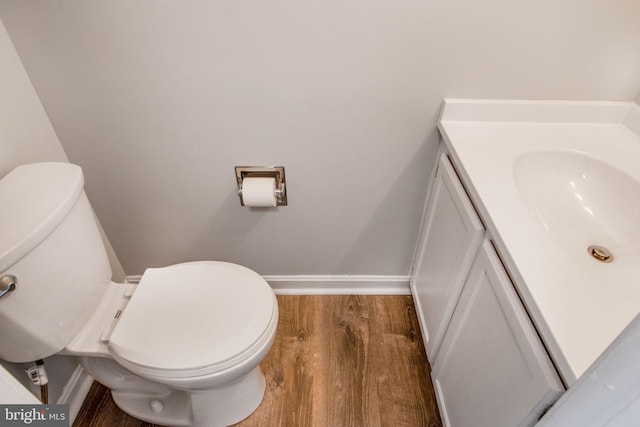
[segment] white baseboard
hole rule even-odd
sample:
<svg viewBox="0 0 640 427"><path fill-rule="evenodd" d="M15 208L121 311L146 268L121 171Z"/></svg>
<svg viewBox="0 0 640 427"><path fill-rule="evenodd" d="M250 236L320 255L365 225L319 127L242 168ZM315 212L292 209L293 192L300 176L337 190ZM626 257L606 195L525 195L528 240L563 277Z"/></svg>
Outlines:
<svg viewBox="0 0 640 427"><path fill-rule="evenodd" d="M409 276L383 275L266 275L262 277L271 285L277 295L410 295ZM140 275L126 277L128 283L137 283L142 279Z"/></svg>
<svg viewBox="0 0 640 427"><path fill-rule="evenodd" d="M271 276L262 276L272 287L276 294L283 295L410 295L409 276L362 275L289 275Z"/></svg>
<svg viewBox="0 0 640 427"><path fill-rule="evenodd" d="M78 365L65 386L61 395L57 402L59 404L69 404L69 411L70 425L72 425L90 389L94 379L86 372L80 364Z"/></svg>

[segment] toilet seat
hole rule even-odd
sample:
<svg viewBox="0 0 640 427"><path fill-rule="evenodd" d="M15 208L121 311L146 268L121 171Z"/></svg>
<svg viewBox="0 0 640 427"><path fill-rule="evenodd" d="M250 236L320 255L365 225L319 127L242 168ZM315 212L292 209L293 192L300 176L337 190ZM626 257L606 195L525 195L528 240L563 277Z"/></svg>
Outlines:
<svg viewBox="0 0 640 427"><path fill-rule="evenodd" d="M147 269L130 301L110 336L108 345L110 354L126 368L142 376L156 378L187 378L204 376L223 371L241 363L263 349L272 340L277 322L277 302L271 288L261 276L247 268L231 263L205 261L172 265L168 267Z"/></svg>

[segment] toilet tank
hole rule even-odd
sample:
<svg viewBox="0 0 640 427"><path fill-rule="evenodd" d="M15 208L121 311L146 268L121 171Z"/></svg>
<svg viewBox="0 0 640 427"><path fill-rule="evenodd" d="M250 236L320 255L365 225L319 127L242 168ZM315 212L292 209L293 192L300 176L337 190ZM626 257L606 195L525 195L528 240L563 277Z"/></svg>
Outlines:
<svg viewBox="0 0 640 427"><path fill-rule="evenodd" d="M105 291L111 276L111 268L93 212L83 188L84 180L81 168L70 163L38 163L18 167L0 180L0 278L10 274L18 279L16 289L0 298L0 359L12 362L30 362L57 353L70 341L90 317Z"/></svg>

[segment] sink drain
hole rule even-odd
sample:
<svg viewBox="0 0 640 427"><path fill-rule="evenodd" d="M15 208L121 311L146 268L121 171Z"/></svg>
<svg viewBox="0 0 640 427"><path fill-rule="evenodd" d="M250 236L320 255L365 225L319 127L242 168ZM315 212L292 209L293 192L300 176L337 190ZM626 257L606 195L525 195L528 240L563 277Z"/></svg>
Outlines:
<svg viewBox="0 0 640 427"><path fill-rule="evenodd" d="M601 262L608 263L612 262L614 258L612 253L607 249L601 246L592 245L587 248L588 252L592 257Z"/></svg>

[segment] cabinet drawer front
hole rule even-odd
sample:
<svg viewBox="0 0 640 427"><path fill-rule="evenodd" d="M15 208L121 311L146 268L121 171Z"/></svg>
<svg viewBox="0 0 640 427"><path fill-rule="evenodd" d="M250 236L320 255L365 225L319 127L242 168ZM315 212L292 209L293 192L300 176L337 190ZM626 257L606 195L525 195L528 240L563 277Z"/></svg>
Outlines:
<svg viewBox="0 0 640 427"><path fill-rule="evenodd" d="M443 154L440 158L438 168L426 206L420 246L410 284L420 322L428 358L433 362L436 358L439 347L449 322L475 254L481 242L484 229L455 172L447 156Z"/></svg>
<svg viewBox="0 0 640 427"><path fill-rule="evenodd" d="M541 413L558 398L563 389L561 382L539 338L490 242L485 240L473 265L443 342L432 373L444 422L448 427L508 427L533 425Z"/></svg>

